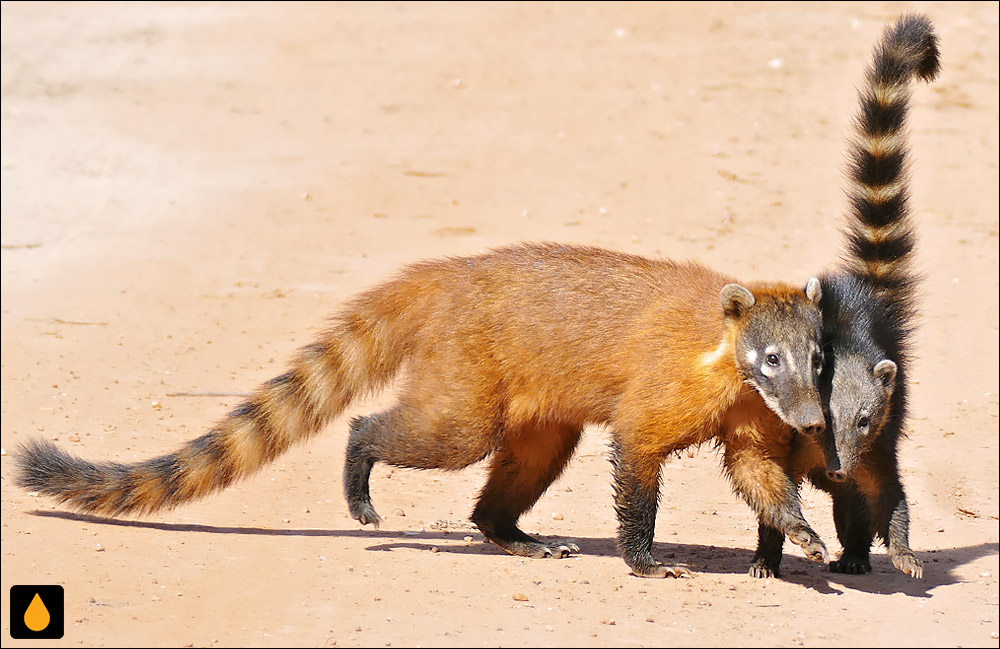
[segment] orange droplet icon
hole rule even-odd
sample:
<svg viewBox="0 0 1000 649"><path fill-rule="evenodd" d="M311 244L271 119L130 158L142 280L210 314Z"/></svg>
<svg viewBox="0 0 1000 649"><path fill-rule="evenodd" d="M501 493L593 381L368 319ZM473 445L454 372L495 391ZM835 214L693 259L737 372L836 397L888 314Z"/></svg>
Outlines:
<svg viewBox="0 0 1000 649"><path fill-rule="evenodd" d="M24 616L25 625L32 631L39 632L43 630L49 625L51 619L48 611L37 592L26 610Z"/></svg>

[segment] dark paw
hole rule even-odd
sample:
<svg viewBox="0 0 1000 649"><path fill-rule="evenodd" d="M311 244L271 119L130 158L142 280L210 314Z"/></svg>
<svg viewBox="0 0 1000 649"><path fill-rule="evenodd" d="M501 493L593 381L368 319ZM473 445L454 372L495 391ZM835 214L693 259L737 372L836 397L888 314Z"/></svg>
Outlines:
<svg viewBox="0 0 1000 649"><path fill-rule="evenodd" d="M751 577L764 579L765 578L776 578L780 577L780 570L777 564L775 564L765 559L756 559L751 565L748 573Z"/></svg>
<svg viewBox="0 0 1000 649"><path fill-rule="evenodd" d="M350 515L364 525L371 524L376 530L379 528L382 518L376 511L370 502L355 505L351 503L350 510Z"/></svg>
<svg viewBox="0 0 1000 649"><path fill-rule="evenodd" d="M831 572L847 574L865 574L870 573L872 569L868 557L841 557L840 559L833 561L828 565Z"/></svg>

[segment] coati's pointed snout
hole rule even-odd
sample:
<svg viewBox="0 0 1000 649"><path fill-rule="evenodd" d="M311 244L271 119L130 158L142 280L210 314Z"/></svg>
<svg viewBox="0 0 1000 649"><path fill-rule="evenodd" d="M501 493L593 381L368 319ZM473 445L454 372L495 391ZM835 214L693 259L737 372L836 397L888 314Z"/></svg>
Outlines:
<svg viewBox="0 0 1000 649"><path fill-rule="evenodd" d="M847 474L840 470L832 470L828 469L826 473L827 476L832 482L841 483L847 480Z"/></svg>
<svg viewBox="0 0 1000 649"><path fill-rule="evenodd" d="M822 433L825 429L825 423L820 423L811 426L807 426L801 429L802 433L809 436L817 436Z"/></svg>
<svg viewBox="0 0 1000 649"><path fill-rule="evenodd" d="M797 421L796 427L799 432L809 436L818 436L826 429L826 422L822 410L818 404L804 404L799 411Z"/></svg>

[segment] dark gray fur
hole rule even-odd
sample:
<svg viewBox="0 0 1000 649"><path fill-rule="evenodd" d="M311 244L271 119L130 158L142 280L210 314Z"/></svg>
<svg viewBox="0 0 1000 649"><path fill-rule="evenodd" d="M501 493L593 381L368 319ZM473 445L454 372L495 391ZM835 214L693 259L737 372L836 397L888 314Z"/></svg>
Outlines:
<svg viewBox="0 0 1000 649"><path fill-rule="evenodd" d="M869 200L864 191L852 193L842 268L822 275L825 365L820 384L827 410L827 429L819 438L796 440L802 446L818 442L824 450L827 465L811 467L805 477L832 496L835 524L844 553L829 565L833 572L864 573L871 572L870 549L876 537L885 543L893 563L900 571L920 579L924 569L909 546L909 513L898 465L898 445L903 436L908 408L908 371L916 310L915 285L919 278L911 268L915 237L908 206L906 145L886 155L865 144L885 135L903 137L909 102L908 83L915 77L929 81L939 72L937 39L930 21L923 15L906 15L887 29L877 47L863 87L855 127L858 137L851 147L850 177L855 186L877 188L900 182L905 186L890 200ZM749 573L761 577L778 575L784 538L778 531L760 521L758 547ZM899 98L888 105L875 100L874 88L890 86L900 89ZM875 231L883 236L866 236Z"/></svg>

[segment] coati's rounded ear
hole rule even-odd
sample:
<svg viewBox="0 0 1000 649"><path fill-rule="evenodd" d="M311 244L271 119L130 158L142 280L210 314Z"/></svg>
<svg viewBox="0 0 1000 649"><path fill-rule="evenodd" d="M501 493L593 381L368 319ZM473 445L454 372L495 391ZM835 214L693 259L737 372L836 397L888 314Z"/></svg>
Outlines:
<svg viewBox="0 0 1000 649"><path fill-rule="evenodd" d="M742 286L737 284L728 284L722 288L720 295L720 302L724 311L727 316L738 316L744 313L754 306L756 300L753 294L749 290Z"/></svg>
<svg viewBox="0 0 1000 649"><path fill-rule="evenodd" d="M897 364L888 359L883 359L876 364L873 369L873 373L876 378L880 380L887 389L891 389L895 380L897 372Z"/></svg>
<svg viewBox="0 0 1000 649"><path fill-rule="evenodd" d="M814 277L809 279L805 288L805 292L809 300L815 304L819 303L822 297L822 290L820 281Z"/></svg>

